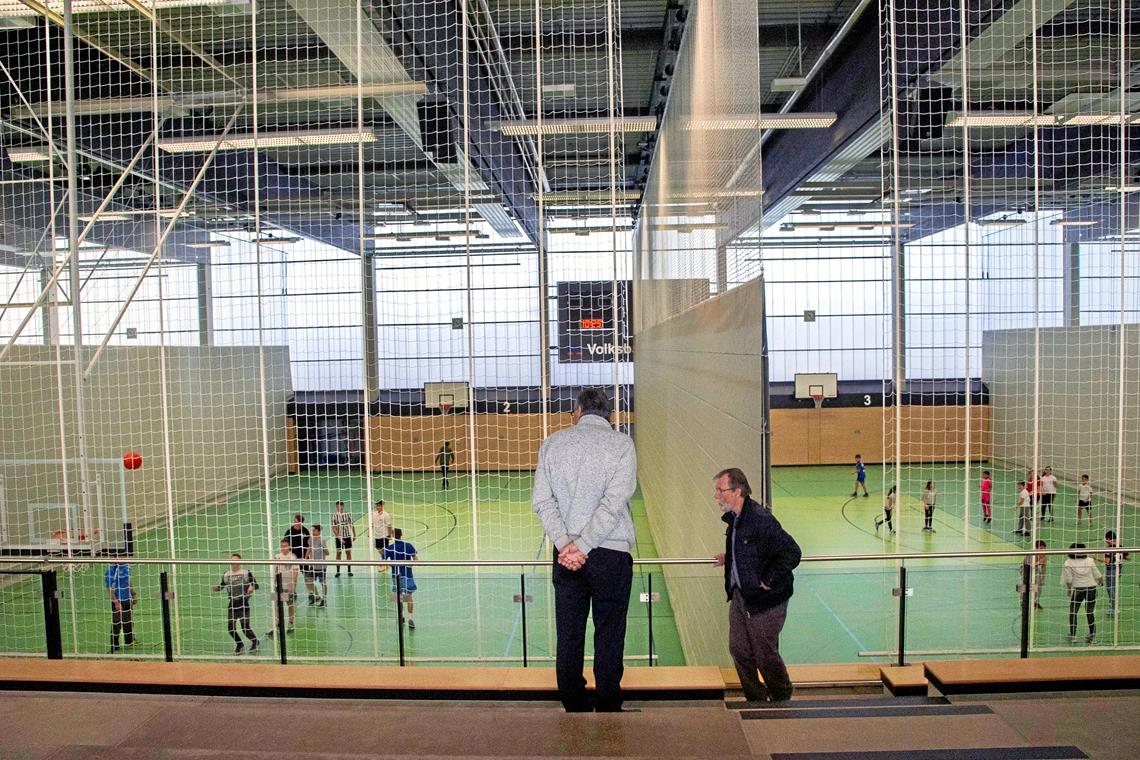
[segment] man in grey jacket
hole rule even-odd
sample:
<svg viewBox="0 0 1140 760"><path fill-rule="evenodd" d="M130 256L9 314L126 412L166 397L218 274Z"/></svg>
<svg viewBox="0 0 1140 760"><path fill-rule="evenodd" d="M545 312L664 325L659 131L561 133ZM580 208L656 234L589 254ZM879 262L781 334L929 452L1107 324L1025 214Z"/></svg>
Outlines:
<svg viewBox="0 0 1140 760"><path fill-rule="evenodd" d="M629 501L636 487L636 458L632 439L610 427L611 402L601 389L586 389L579 394L573 417L574 427L552 434L540 448L532 500L533 508L557 552L553 569L557 638L556 669L560 698L567 712L618 712L622 709L621 683L628 604L632 581L632 554L635 538ZM591 702L586 693L583 671L586 622L593 604L596 700Z"/></svg>

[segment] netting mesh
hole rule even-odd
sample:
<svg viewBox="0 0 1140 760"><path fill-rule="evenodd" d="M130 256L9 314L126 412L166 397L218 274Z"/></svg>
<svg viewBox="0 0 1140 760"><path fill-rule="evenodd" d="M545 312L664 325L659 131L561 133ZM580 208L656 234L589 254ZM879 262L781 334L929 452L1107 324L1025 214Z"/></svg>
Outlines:
<svg viewBox="0 0 1140 760"><path fill-rule="evenodd" d="M10 22L4 34L5 148L0 384L4 385L0 476L6 553L107 555L125 549L137 557L269 559L297 513L311 532L320 524L330 558L380 559L388 530L374 528L378 501L422 559L535 558L544 545L529 505L533 463L544 436L567 424L577 388L602 384L616 399L623 425L630 405L629 306L631 195L626 186L622 18L615 2L297 2L211 3L155 2L49 5L46 13L0 8ZM302 571L294 657L395 658L395 613L387 575L330 566L324 623L319 579ZM518 658L518 574L419 571L441 621L408 655L420 659ZM227 650L223 603L212 592L226 565L172 567L178 655L212 656ZM65 650L87 654L106 648L103 570L77 571L64 586ZM160 651L155 598L158 567L139 566L132 580L147 601L136 612L152 655ZM259 636L271 629L271 570L257 564L251 618ZM5 625L5 652L34 648L34 635ZM651 72L634 72L635 104L643 101ZM31 582L9 586L13 599L35 599ZM138 452L142 467L124 470L120 456ZM532 658L551 649L532 632ZM654 12L632 21L653 27Z"/></svg>
<svg viewBox="0 0 1140 760"><path fill-rule="evenodd" d="M615 400L621 429L632 430L634 332L637 336L640 475L656 550L677 556L714 553L721 538L706 480L721 467L741 464L811 554L1047 547L1135 545L1140 356L1134 67L1137 9L1122 1L757 3L753 0L553 0L164 2L1 3L0 134L0 549L11 555L202 558L221 564L171 567L179 657L215 656L228 650L222 597L212 592L235 550L248 562L271 558L298 513L308 531L319 525L334 559L380 559L390 519L423 559L535 559L547 549L528 503L538 444L565 424L580 387L602 385ZM416 658L518 658L518 592L549 612L544 573L517 575L422 569ZM1018 560L912 567L912 642L919 652L1004 651L1016 644ZM295 656L324 659L394 658L397 620L388 574L338 572L333 564L327 592L310 569L300 577ZM839 627L859 654L806 643L789 659L884 654L894 630L894 561L838 583L832 569L803 568L798 619ZM86 655L107 648L104 570L72 565L63 582L66 649ZM710 577L687 571L669 578L681 641L692 659L723 659ZM1140 646L1131 560L1113 563L1100 551L1096 646ZM1043 651L1086 643L1084 609L1074 630L1058 556L1042 567L1031 643ZM134 570L143 655L157 656L156 565ZM0 625L0 652L35 651L37 630L21 611ZM270 569L254 563L253 630L271 628ZM6 609L35 610L36 583L11 576L0 591ZM868 472L848 498L855 453ZM530 642L548 656L550 622Z"/></svg>

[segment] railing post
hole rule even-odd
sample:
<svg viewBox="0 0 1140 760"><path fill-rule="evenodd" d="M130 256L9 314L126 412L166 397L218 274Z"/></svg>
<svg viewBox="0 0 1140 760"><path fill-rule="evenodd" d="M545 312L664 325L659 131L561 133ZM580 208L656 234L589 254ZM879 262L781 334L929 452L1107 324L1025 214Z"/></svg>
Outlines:
<svg viewBox="0 0 1140 760"><path fill-rule="evenodd" d="M162 571L159 576L160 584L160 600L165 661L173 663L173 643L170 602L174 595L169 588L168 571Z"/></svg>
<svg viewBox="0 0 1140 760"><path fill-rule="evenodd" d="M1023 561L1022 565L1021 602L1021 622L1020 655L1022 659L1028 659L1030 624L1030 601L1033 595L1031 583L1033 568L1032 563Z"/></svg>
<svg viewBox="0 0 1140 760"><path fill-rule="evenodd" d="M279 641L280 662L283 665L287 664L287 648L286 643L287 627L285 615L286 615L284 596L285 592L281 574L275 571L274 574L275 602L277 623L277 634Z"/></svg>
<svg viewBox="0 0 1140 760"><path fill-rule="evenodd" d="M393 583L395 602L396 606L398 634L399 660L399 665L402 667L406 665L406 657L404 631L404 620L402 610L402 604L401 593L402 587L398 570L393 575Z"/></svg>
<svg viewBox="0 0 1140 760"><path fill-rule="evenodd" d="M528 667L528 641L527 618L526 610L527 604L527 598L525 578L525 569L520 574L520 595L519 600L521 607L521 621L522 643L523 667Z"/></svg>
<svg viewBox="0 0 1140 760"><path fill-rule="evenodd" d="M901 667L905 665L905 645L906 623L907 573L907 569L904 565L899 568L899 586L896 590L899 598L898 647L897 665Z"/></svg>
<svg viewBox="0 0 1140 760"><path fill-rule="evenodd" d="M57 571L53 569L41 573L46 649L47 659L63 659L58 590L58 584Z"/></svg>
<svg viewBox="0 0 1140 760"><path fill-rule="evenodd" d="M653 614L652 616L653 605L652 572L647 574L647 589L648 593L647 610L648 638L648 666L653 667L654 661Z"/></svg>

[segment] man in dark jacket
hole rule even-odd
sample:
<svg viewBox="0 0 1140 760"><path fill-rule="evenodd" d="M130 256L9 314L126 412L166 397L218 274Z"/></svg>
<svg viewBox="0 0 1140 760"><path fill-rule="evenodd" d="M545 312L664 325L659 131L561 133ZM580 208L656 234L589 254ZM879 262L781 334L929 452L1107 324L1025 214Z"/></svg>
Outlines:
<svg viewBox="0 0 1140 760"><path fill-rule="evenodd" d="M724 512L722 519L728 526L726 533L726 553L715 556L717 564L725 566L725 590L730 603L729 620L729 647L746 699L751 702L780 701L791 699L793 689L786 667L779 653L779 636L785 621L788 602L793 593L793 570L800 562L801 552L797 543L782 527L769 510L750 498L751 490L745 474L735 467L721 471L715 478L715 498ZM757 676L758 670L763 677L763 684Z"/></svg>

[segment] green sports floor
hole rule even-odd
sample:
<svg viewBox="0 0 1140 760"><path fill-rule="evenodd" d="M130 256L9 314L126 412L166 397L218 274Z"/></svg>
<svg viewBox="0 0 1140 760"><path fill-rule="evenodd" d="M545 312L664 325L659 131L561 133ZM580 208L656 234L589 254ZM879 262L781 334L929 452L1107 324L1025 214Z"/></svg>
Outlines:
<svg viewBox="0 0 1140 760"><path fill-rule="evenodd" d="M976 486L982 468L974 468L967 520L962 465L905 466L895 536L873 527L882 505L882 468L868 467L869 498L850 496L851 467L786 467L773 470L775 513L808 555L883 554L882 562L804 563L800 568L781 647L789 663L891 660L898 634L897 563L891 552L1025 549L1028 543L1014 536L1014 473L994 468L994 522L982 526ZM524 584L528 597L525 631L527 658L534 664L550 664L553 654L553 604L547 568L422 568L417 568L416 629L403 631L404 656L412 663L522 663L524 623L517 598ZM478 514L473 515L470 477L458 474L445 492L433 474L374 476L371 485L424 560L463 560L478 552L482 559L539 558L542 536L530 508L531 474L491 473L476 478ZM136 555L216 558L238 551L248 558L267 558L266 545L280 537L297 511L306 514L306 524L323 523L330 548L334 544L326 523L337 499L344 500L357 518L357 559L376 559L367 542L365 479L359 474L308 474L278 478L268 492L272 525L267 526L264 490L246 490L226 503L179 518L173 528L142 532L136 539ZM977 654L1016 651L1020 633L1017 558L908 561L906 650L916 657L969 649ZM362 568L351 577L330 575L327 607L308 606L305 589L299 589L295 632L286 638L290 660L313 662L398 660L401 642L388 575ZM210 590L226 566L182 566L174 572L176 658L228 658L234 645L226 632L226 600ZM109 646L109 617L100 569L61 573L64 653L105 656ZM626 650L630 665L648 664L648 610L636 596L650 589L662 596L653 606L653 650L659 664L684 664L666 585L658 568L645 567L635 574ZM37 580L11 580L1 591L0 653L43 652L42 610ZM1033 643L1038 650L1068 649L1067 603L1060 585L1061 558L1053 556L1033 628ZM137 643L130 655L162 656L157 567L137 565L132 568L140 598L135 614ZM1103 592L1096 611L1099 646L1140 644L1135 577L1127 563L1121 581L1121 614L1109 619ZM1040 524L1040 535L1053 549L1077 541L1100 545L1108 517L1097 509L1092 528L1075 525L1072 489L1061 487L1054 522ZM253 567L261 586L255 597L252 618L258 636L272 628L267 570ZM927 479L938 483L935 534L923 533L919 496ZM634 503L639 558L656 557L643 505L639 499ZM714 573L702 568L691 574L715 596L723 593ZM1124 545L1136 542L1137 521L1131 510L1122 537ZM1081 612L1079 649L1085 650L1086 623ZM276 656L267 646L259 660Z"/></svg>

